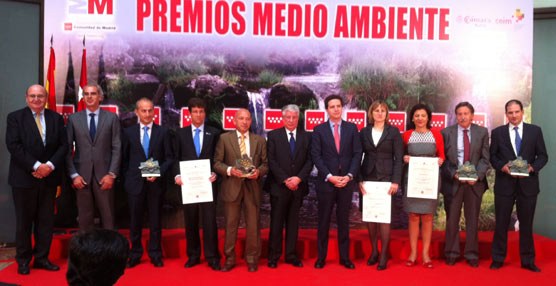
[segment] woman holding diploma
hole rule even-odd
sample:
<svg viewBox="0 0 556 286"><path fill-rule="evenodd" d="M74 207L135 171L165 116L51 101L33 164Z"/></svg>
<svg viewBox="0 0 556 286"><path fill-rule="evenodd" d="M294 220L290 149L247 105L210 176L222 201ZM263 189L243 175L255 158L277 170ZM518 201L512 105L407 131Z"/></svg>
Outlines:
<svg viewBox="0 0 556 286"><path fill-rule="evenodd" d="M361 142L364 154L364 159L360 171L360 189L363 196L367 193L363 187L363 181L369 181L392 182L388 193L391 195L396 193L401 182L404 150L403 142L398 128L387 124L389 112L387 105L384 101L379 100L372 103L368 113L369 125L361 130L360 134ZM367 262L367 265L373 265L378 262L377 270L385 270L387 266L390 235L390 223L382 223L366 222L367 226L372 248L372 252ZM381 251L379 260L378 241L378 234L380 230L381 240ZM360 208L363 208L362 198L360 201Z"/></svg>
<svg viewBox="0 0 556 286"><path fill-rule="evenodd" d="M441 166L445 159L444 152L443 139L440 132L431 130L431 122L432 113L428 106L423 104L417 104L411 109L409 117L408 129L402 136L406 149L404 161L407 165L412 157L438 157L438 165ZM438 199L407 198L407 178L405 179L404 209L409 215L409 233L411 252L405 266L412 266L416 265L418 240L419 236L419 227L420 221L422 226L421 232L423 243L422 255L423 261L423 266L427 268L433 268L432 262L429 255L429 251L432 233L433 217L437 207Z"/></svg>

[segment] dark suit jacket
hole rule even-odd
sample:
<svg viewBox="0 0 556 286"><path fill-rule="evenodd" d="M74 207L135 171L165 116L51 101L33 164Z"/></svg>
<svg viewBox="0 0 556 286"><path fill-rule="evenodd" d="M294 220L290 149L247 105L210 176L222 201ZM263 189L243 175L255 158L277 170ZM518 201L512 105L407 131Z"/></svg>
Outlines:
<svg viewBox="0 0 556 286"><path fill-rule="evenodd" d="M44 116L46 128L46 145L44 145L30 108L27 107L10 113L7 118L6 141L7 148L11 155L8 178L8 183L15 188L31 188L37 185L42 180L32 177L33 167L37 161L43 163L50 161L56 169L44 179L48 187L55 187L61 183L64 167L64 159L68 150L68 146L65 127L63 118L56 112L46 109L44 111Z"/></svg>
<svg viewBox="0 0 556 286"><path fill-rule="evenodd" d="M197 157L193 141L192 131L192 127L188 126L180 129L177 132L178 144L177 161L173 169L173 176L180 174L179 161L185 161L201 159L209 159L211 167L212 168L214 160L214 151L220 135L220 131L218 129L208 126L205 123L203 133L203 140L199 157ZM213 195L216 195L216 189L213 185ZM216 202L216 197L214 197L214 198Z"/></svg>
<svg viewBox="0 0 556 286"><path fill-rule="evenodd" d="M472 186L473 190L477 195L481 195L488 187L485 177L487 171L490 166L489 161L490 157L488 141L489 143L488 129L471 123L470 130L470 137L471 137L469 154L470 162L475 166L479 180ZM455 194L459 186L459 180L453 179L459 166L458 155L458 125L456 124L441 130L444 140L445 161L441 167L442 182L441 185L441 192L447 195L451 195Z"/></svg>
<svg viewBox="0 0 556 286"><path fill-rule="evenodd" d="M69 146L73 146L75 140L75 154L72 160L72 152L68 152L66 157L67 171L70 176L77 172L90 185L94 168L96 179L100 182L104 176L110 173L118 175L120 170L121 151L120 126L119 120L116 114L106 110L100 109L94 141L91 140L87 123L87 114L85 110L70 115L67 122L67 130Z"/></svg>
<svg viewBox="0 0 556 286"><path fill-rule="evenodd" d="M490 156L490 161L493 167L496 171L495 187L494 189L495 195L500 195L509 196L513 195L514 187L512 186L518 183L525 195L534 196L540 192L538 176L538 172L544 167L548 160L548 156L541 128L535 125L524 123L523 126L522 141L519 155L533 167L534 171L527 177L516 179L501 171L502 167L510 161L517 159L512 146L509 131L509 124L498 127L492 131L491 136Z"/></svg>
<svg viewBox="0 0 556 286"><path fill-rule="evenodd" d="M359 176L362 181L374 180L381 181L386 181L401 184L402 170L403 164L404 146L399 129L388 124L385 124L383 132L376 147L372 137L372 125L367 126L360 131L360 136L364 157Z"/></svg>
<svg viewBox="0 0 556 286"><path fill-rule="evenodd" d="M174 158L172 150L172 143L170 134L167 128L153 123L149 144L149 156L147 158L142 147L142 143L140 139L140 125L138 124L125 128L122 133L122 171L124 182L124 187L127 192L131 194L139 194L142 190L145 179L141 175L139 168L141 162L145 162L148 158L152 158L159 163L161 175L164 176L174 162ZM164 181L163 178L158 178L154 181L158 186L162 187Z"/></svg>
<svg viewBox="0 0 556 286"><path fill-rule="evenodd" d="M227 175L227 168L235 166L237 159L241 158L241 153L238 141L236 130L234 130L221 135L216 145L214 157L214 171L222 177L220 196L224 202L232 202L236 200L239 194L244 181L253 190L258 190L255 194L255 201L260 204L260 191L262 184L263 177L268 173L268 165L266 143L264 138L249 131L250 155L253 161L254 166L259 170L259 176L257 180L251 180L244 178L239 178Z"/></svg>
<svg viewBox="0 0 556 286"><path fill-rule="evenodd" d="M332 131L330 125L329 120L315 127L312 136L312 146L311 155L314 163L318 171L318 186L317 191L332 192L335 188L331 183L324 181L327 175L331 174L335 176L345 176L350 173L357 178L361 161L362 151L360 139L356 125L346 121L342 121L340 135L340 153L337 152ZM353 180L348 183L347 188L351 189L355 186Z"/></svg>
<svg viewBox="0 0 556 286"><path fill-rule="evenodd" d="M299 177L302 181L298 186L298 190L295 192L305 196L308 192L307 180L313 166L310 155L311 139L311 135L297 127L296 134L295 154L292 156L289 141L289 134L284 127L268 132L267 137L268 140L267 145L270 174L268 178L270 185L271 194L275 196L279 196L283 190L288 190L284 183L287 178L294 176Z"/></svg>

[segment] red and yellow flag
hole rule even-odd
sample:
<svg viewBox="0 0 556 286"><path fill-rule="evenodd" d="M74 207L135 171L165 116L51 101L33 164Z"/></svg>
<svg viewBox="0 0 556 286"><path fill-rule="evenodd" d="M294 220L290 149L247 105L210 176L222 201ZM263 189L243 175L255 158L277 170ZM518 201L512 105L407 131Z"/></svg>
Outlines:
<svg viewBox="0 0 556 286"><path fill-rule="evenodd" d="M52 46L52 38L51 36L51 40L50 55L48 69L47 74L46 87L46 91L47 89L49 95L48 98L46 108L56 111L56 105L55 82L55 67L56 65L55 54L54 50Z"/></svg>

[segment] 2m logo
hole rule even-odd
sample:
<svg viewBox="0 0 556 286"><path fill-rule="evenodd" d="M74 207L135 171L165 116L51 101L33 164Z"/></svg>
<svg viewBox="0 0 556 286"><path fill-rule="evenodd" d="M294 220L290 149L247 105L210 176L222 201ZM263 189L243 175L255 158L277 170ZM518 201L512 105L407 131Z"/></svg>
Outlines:
<svg viewBox="0 0 556 286"><path fill-rule="evenodd" d="M113 0L69 0L68 3L69 14L88 14L103 15L101 14L109 15L113 15Z"/></svg>

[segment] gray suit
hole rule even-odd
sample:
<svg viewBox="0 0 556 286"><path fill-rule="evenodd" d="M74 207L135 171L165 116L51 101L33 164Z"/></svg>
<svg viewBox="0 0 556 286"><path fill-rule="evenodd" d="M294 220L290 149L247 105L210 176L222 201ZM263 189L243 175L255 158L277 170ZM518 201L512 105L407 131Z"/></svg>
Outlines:
<svg viewBox="0 0 556 286"><path fill-rule="evenodd" d="M121 147L120 134L120 126L118 117L114 113L100 109L98 119L95 138L92 140L89 134L89 129L86 110L73 114L68 118L67 125L67 132L70 147L75 141L75 154L72 160L72 151L68 152L66 160L68 174L71 176L75 174L81 175L87 184L85 188L77 190L77 201L79 220L79 226L81 230L89 230L93 228L94 210L95 203L101 216L103 227L107 229L114 229L114 195L112 189L103 191L100 188L99 183L105 175L110 174L118 175L120 166Z"/></svg>
<svg viewBox="0 0 556 286"><path fill-rule="evenodd" d="M487 129L472 123L470 128L470 139L469 160L476 168L479 179L474 185L463 183L454 178L459 165L458 156L458 124L447 127L441 131L444 139L445 157L445 161L441 168L442 181L441 186L441 191L444 196L447 217L445 257L456 258L460 256L459 235L459 225L462 203L464 206L464 212L466 224L466 241L464 253L464 257L468 260L478 259L478 237L477 228L481 202L484 191L488 188L485 176L489 166L489 138Z"/></svg>

